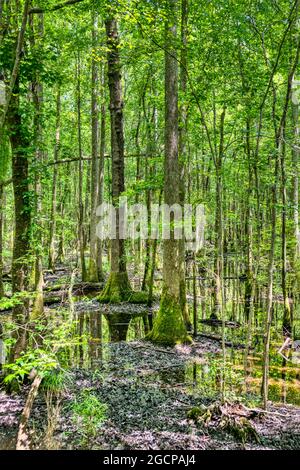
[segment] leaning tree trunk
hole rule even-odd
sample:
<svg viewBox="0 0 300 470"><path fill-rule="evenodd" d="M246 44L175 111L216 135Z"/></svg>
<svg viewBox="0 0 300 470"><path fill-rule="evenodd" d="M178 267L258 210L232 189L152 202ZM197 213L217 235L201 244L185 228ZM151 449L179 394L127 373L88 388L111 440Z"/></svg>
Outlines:
<svg viewBox="0 0 300 470"><path fill-rule="evenodd" d="M126 266L126 261L125 244L119 233L121 210L118 206L120 196L125 191L124 174L124 142L123 119L123 106L121 76L121 69L119 53L119 41L117 23L115 18L110 17L105 21L108 51L108 80L110 97L111 137L112 180L112 193L113 203L116 214L116 233L115 238L111 240L111 272L105 288L100 299L102 302L117 302L128 300L132 292L128 277Z"/></svg>
<svg viewBox="0 0 300 470"><path fill-rule="evenodd" d="M164 203L169 206L180 203L178 144L179 142L178 127L178 66L176 46L177 32L176 18L177 8L177 0L170 0L167 2L169 7L168 16L165 33L165 138L164 183ZM153 328L148 337L151 341L164 344L173 345L177 343L182 343L188 340L186 327L183 316L181 301L181 287L180 264L181 260L180 253L180 240L176 240L174 234L174 215L171 219L170 239L163 241L163 290L158 314L155 320Z"/></svg>

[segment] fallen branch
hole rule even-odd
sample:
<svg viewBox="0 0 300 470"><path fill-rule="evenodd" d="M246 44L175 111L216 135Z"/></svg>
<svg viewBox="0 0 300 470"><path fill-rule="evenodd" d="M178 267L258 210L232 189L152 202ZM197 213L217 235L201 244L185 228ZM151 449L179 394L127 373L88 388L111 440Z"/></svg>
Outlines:
<svg viewBox="0 0 300 470"><path fill-rule="evenodd" d="M222 337L219 336L202 333L200 333L196 336L198 337L202 337L216 341L222 344ZM230 347L232 347L240 349L246 349L246 345L242 343L234 343L227 341L225 341L225 346Z"/></svg>
<svg viewBox="0 0 300 470"><path fill-rule="evenodd" d="M29 392L27 398L24 408L21 415L19 428L17 437L16 450L30 450L30 439L27 431L27 427L34 401L38 393L39 388L42 380L42 377L37 374L32 384Z"/></svg>

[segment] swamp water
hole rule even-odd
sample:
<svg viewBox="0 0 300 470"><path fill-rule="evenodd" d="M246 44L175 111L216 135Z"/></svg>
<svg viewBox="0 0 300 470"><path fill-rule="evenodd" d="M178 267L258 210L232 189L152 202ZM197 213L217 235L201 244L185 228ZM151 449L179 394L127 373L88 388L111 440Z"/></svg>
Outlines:
<svg viewBox="0 0 300 470"><path fill-rule="evenodd" d="M94 301L82 300L74 304L75 336L82 339L79 343L66 348L62 351L64 367L70 371L71 381L62 405L67 407L85 390L92 390L103 404L107 404L107 423L97 438L96 448L114 448L130 446L137 449L147 445L165 445L168 449L178 444L181 449L206 446L201 432L192 443L189 425L185 423L187 410L201 403L208 404L220 397L222 390L229 401L239 399L254 406L260 404L260 390L262 371L262 347L261 335L253 336L253 347L247 355L245 350L226 346L225 363L220 342L199 336L192 346L179 346L174 349L158 347L140 340L145 336L145 320L150 312L144 307L129 305L125 307L101 307ZM280 335L274 335L270 356L269 400L275 403L300 406L300 366L297 353L291 350L283 351L284 358L278 351L283 341ZM58 427L58 437L53 445L59 448L81 448L80 439L75 437L78 433L67 411L60 420ZM32 424L35 429L44 427L41 423L47 421L45 403L38 400L33 411ZM243 328L235 329L225 328L226 340L239 344L246 342L247 332ZM6 429L0 429L0 449L14 448L16 427L10 437ZM221 335L220 328L215 329L199 324L199 333ZM68 309L48 309L51 318L68 314ZM22 406L14 404L16 412L10 419L17 425ZM120 341L111 342L111 330L120 332ZM12 403L3 408L3 413L11 413ZM1 315L0 320L4 325L8 318ZM112 329L111 311L116 321ZM220 442L210 444L215 448L219 448ZM32 436L40 436L39 431Z"/></svg>
<svg viewBox="0 0 300 470"><path fill-rule="evenodd" d="M262 355L263 345L261 337L257 336L252 339L255 345L247 354L245 350L226 346L225 367L220 344L207 340L200 349L191 350L187 347L177 347L180 358L180 366L176 367L176 361L169 366L170 358L174 359L174 355L170 351L165 354L165 363L160 375L166 383L189 388L191 392L204 393L205 396L218 396L225 384L225 393L227 397L259 400L262 375ZM83 339L79 345L68 348L69 367L88 370L115 369L113 362L116 361L124 369L133 369L136 365L130 363L130 358L117 357L121 352L122 348L118 348L117 341L132 343L133 347L145 336L145 320L152 312L145 307L133 305L120 308L100 307L93 302L80 301L75 303L76 314L74 319L77 323L76 334ZM300 406L300 354L299 350L289 348L281 353L278 352L284 340L278 335L271 345L270 356L269 385L269 399L275 403L291 404ZM237 330L225 327L226 340L238 344L246 340L247 331L241 328ZM203 325L199 325L199 333L210 334L212 329ZM151 351L150 344L144 343L146 347L137 346L140 351L147 350ZM10 318L5 315L0 315L0 323L4 324ZM221 328L214 328L213 333L219 337ZM56 314L56 310L51 308L51 315ZM0 351L3 357L3 346ZM114 341L110 342L113 335Z"/></svg>
<svg viewBox="0 0 300 470"><path fill-rule="evenodd" d="M162 354L165 358L165 364L160 363L161 371L156 370L155 363L147 373L155 382L155 376L159 372L159 379L167 384L187 388L190 393L213 397L219 396L222 389L225 385L225 394L229 399L241 398L259 402L262 377L262 359L263 343L261 337L254 337L253 342L256 345L247 352L243 349L232 347L226 347L225 370L221 348L221 344L199 337L196 342L196 348L182 347L176 349L181 360L178 367L171 351ZM95 370L104 370L115 369L114 360L123 370L133 371L137 365L130 362L130 357L122 357L123 348L118 348L118 344L110 341L112 328L108 323L109 314L107 309L102 313L98 311L81 311L78 315L78 333L85 336L85 341L72 356L72 365L81 368ZM271 345L270 356L269 385L269 400L275 403L291 404L300 406L300 352L290 348L279 353L283 340L279 334ZM124 316L124 311L119 311L120 315L115 321L113 329L120 331L122 342L126 339L128 344L144 353L148 351L151 356L151 346L146 342L143 347L139 343L145 335L145 319L149 312L142 307L131 306L131 312ZM239 344L246 340L247 333L245 329L233 330L229 328L225 328L226 339L233 343ZM199 333L211 334L211 328L199 324ZM212 332L217 336L221 334L219 327ZM200 341L200 348L197 348L198 341ZM119 309L114 309L115 314Z"/></svg>

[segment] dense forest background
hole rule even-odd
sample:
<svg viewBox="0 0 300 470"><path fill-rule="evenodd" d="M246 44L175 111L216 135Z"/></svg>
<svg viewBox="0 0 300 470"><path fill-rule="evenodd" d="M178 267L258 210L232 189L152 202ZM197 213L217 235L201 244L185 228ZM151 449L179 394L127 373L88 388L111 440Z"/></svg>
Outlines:
<svg viewBox="0 0 300 470"><path fill-rule="evenodd" d="M239 338L248 353L254 345L260 344L261 366L260 385L264 408L268 405L270 349L273 344L289 347L299 336L300 231L299 224L299 85L299 59L300 47L299 0L234 0L143 0L76 0L62 1L0 0L0 311L10 319L0 323L0 330L7 349L6 387L13 389L34 369L38 371L34 387L39 388L44 373L55 367L38 355L61 350L47 329L53 326L49 305L66 301L74 321L74 296L90 295L101 304L129 304L127 311L113 310L107 318L111 341L125 340L134 304L145 304L149 310L142 322L143 336L159 345L191 344L201 333L212 338L216 332L224 355L228 343L227 328L243 329ZM152 204L204 205L206 221L204 245L197 251L187 250L184 241L175 239L173 226L171 240L100 240L97 236L97 206L110 201L119 213L118 198L126 195L129 204L144 204L150 212ZM64 330L58 330L64 348L70 333L68 319L63 317ZM56 281L55 288L49 281L52 275Z"/></svg>

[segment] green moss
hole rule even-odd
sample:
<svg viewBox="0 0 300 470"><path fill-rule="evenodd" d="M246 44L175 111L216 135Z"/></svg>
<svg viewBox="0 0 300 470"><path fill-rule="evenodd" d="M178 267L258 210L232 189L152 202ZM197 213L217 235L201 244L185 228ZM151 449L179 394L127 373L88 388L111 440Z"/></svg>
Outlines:
<svg viewBox="0 0 300 470"><path fill-rule="evenodd" d="M37 292L36 298L35 298L34 302L30 316L31 320L34 320L38 318L43 314L44 310L44 301L43 292Z"/></svg>
<svg viewBox="0 0 300 470"><path fill-rule="evenodd" d="M88 281L91 282L95 282L95 283L99 281L97 265L94 259L90 258L89 262L88 277Z"/></svg>
<svg viewBox="0 0 300 470"><path fill-rule="evenodd" d="M126 301L128 301L133 292L131 288L127 273L120 273L112 272L109 277L105 287L98 299L100 303L120 303Z"/></svg>
<svg viewBox="0 0 300 470"><path fill-rule="evenodd" d="M189 410L187 414L187 418L192 420L196 421L207 411L206 408L201 406L201 407L196 406Z"/></svg>
<svg viewBox="0 0 300 470"><path fill-rule="evenodd" d="M188 336L185 324L183 318L182 312L179 300L171 296L165 291L164 291L162 295L159 312L155 320L152 331L144 339L157 343L170 346L180 343L191 343L192 339Z"/></svg>
<svg viewBox="0 0 300 470"><path fill-rule="evenodd" d="M147 304L148 300L148 293L143 291L138 291L140 292L132 292L132 293L128 299L128 302L135 304Z"/></svg>

